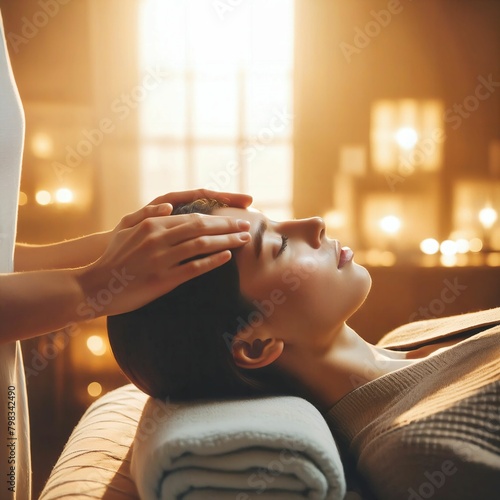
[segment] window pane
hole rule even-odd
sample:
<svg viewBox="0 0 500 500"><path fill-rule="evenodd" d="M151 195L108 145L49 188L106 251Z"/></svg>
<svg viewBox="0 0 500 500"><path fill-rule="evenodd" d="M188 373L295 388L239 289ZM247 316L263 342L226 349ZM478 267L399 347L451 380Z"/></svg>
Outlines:
<svg viewBox="0 0 500 500"><path fill-rule="evenodd" d="M397 150L395 145L394 136L397 126L397 107L395 103L391 101L379 101L373 105L371 120L371 143L372 159L373 165L376 171L384 172L394 170L397 165Z"/></svg>
<svg viewBox="0 0 500 500"><path fill-rule="evenodd" d="M185 186L185 166L186 160L185 149L181 147L165 147L145 144L141 149L141 198L143 203L147 203L159 195L164 194L170 191L182 190Z"/></svg>
<svg viewBox="0 0 500 500"><path fill-rule="evenodd" d="M254 203L256 207L267 205L272 205L285 204L289 202L292 190L292 148L288 145L277 145L273 146L268 146L258 152L248 166L246 174L246 191L254 196Z"/></svg>
<svg viewBox="0 0 500 500"><path fill-rule="evenodd" d="M188 13L188 20L187 31L190 62L193 67L204 70L209 70L213 67L222 64L227 68L234 69L248 65L251 47L250 43L252 26L249 21L252 2L242 2L238 5L233 6L226 2L201 2L197 0L186 1Z"/></svg>
<svg viewBox="0 0 500 500"><path fill-rule="evenodd" d="M239 186L240 166L237 160L235 147L203 146L199 146L194 149L194 187L205 186L203 187L218 190L233 191L238 190Z"/></svg>
<svg viewBox="0 0 500 500"><path fill-rule="evenodd" d="M169 70L182 70L186 68L186 16L184 3L177 0L141 1L139 25L141 39L139 56L142 69L155 68L159 65Z"/></svg>
<svg viewBox="0 0 500 500"><path fill-rule="evenodd" d="M173 78L162 82L148 93L147 97L143 102L140 109L140 129L143 136L151 138L156 137L183 137L186 132L186 92L185 81L180 78Z"/></svg>
<svg viewBox="0 0 500 500"><path fill-rule="evenodd" d="M252 64L257 65L272 65L275 69L277 63L281 69L290 69L293 67L294 39L294 9L292 0L254 0L252 3L253 10L252 51Z"/></svg>
<svg viewBox="0 0 500 500"><path fill-rule="evenodd" d="M237 85L235 76L207 76L205 75L198 78L194 81L194 108L193 119L194 135L198 138L227 138L234 139L237 135L237 118L238 114L237 101Z"/></svg>
<svg viewBox="0 0 500 500"><path fill-rule="evenodd" d="M292 182L293 84L293 55L294 0L253 0L249 2L200 2L196 0L142 0L140 22L141 43L140 50L141 70L144 74L150 70L163 70L163 81L149 92L140 107L140 127L143 152L140 158L143 164L142 189L144 201L168 190L205 186L218 189L250 192L266 212L280 218L290 216Z"/></svg>
<svg viewBox="0 0 500 500"><path fill-rule="evenodd" d="M245 84L246 88L245 103L245 133L257 137L261 134L265 135L270 130L274 138L288 138L292 136L293 118L293 114L291 104L293 100L292 91L292 80L290 75L286 74L275 76L267 74L257 74L249 77Z"/></svg>

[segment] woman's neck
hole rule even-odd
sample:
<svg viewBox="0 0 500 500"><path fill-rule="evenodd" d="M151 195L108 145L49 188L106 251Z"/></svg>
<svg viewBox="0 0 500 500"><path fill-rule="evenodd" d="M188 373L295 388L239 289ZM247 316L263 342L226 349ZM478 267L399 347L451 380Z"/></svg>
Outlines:
<svg viewBox="0 0 500 500"><path fill-rule="evenodd" d="M312 345L305 339L304 343L288 346L279 362L280 367L298 379L308 393L313 403L325 410L330 408L344 396L359 386L371 381L414 362L405 358L405 354L373 346L364 340L351 328L345 324L331 336L329 345L320 347Z"/></svg>

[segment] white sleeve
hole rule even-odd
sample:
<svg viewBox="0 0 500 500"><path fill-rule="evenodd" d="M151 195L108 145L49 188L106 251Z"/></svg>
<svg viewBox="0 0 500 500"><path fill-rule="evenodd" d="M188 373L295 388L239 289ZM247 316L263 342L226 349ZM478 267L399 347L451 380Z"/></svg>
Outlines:
<svg viewBox="0 0 500 500"><path fill-rule="evenodd" d="M29 500L31 496L31 479L29 417L26 386L20 342L0 343L0 390L2 409L0 413L0 498L7 500ZM13 255L16 232L17 212L24 134L24 114L11 68L0 12L0 273L7 273L13 271Z"/></svg>
<svg viewBox="0 0 500 500"><path fill-rule="evenodd" d="M25 127L23 109L13 74L7 49L7 42L4 34L2 20L0 15L0 194L0 272L11 272L13 268L13 254L16 230L18 200Z"/></svg>

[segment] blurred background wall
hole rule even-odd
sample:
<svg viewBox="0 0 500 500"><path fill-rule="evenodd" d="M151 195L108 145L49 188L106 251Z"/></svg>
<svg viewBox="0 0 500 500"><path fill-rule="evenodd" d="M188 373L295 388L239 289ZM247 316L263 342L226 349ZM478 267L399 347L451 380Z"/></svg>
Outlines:
<svg viewBox="0 0 500 500"><path fill-rule="evenodd" d="M375 342L386 330L404 322L500 305L500 295L500 149L500 3L494 0L373 0L291 0L205 1L195 0L0 0L9 49L27 120L18 238L20 242L47 243L113 227L123 215L163 192L199 186L246 191L255 196L255 205L275 217L323 215L330 235L355 248L357 261L366 264L374 278L373 293L351 323L366 338ZM85 322L71 340L57 333L24 343L32 419L35 498L69 434L85 408L98 396L124 382L107 347L104 321Z"/></svg>

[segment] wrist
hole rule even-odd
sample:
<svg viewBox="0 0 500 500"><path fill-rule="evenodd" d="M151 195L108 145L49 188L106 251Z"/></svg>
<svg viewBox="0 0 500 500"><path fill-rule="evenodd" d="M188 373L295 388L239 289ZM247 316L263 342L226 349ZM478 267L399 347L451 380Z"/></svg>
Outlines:
<svg viewBox="0 0 500 500"><path fill-rule="evenodd" d="M111 268L101 265L98 261L83 268L75 269L75 279L79 287L81 299L78 309L78 313L80 316L84 315L88 319L93 319L97 317L118 314L133 307L134 304L130 304L125 295L127 294L126 289L136 277L128 272L125 267Z"/></svg>
<svg viewBox="0 0 500 500"><path fill-rule="evenodd" d="M101 291L105 289L103 283L102 274L94 263L72 270L73 278L77 286L78 292L78 303L76 311L79 317L85 320L89 320L94 319L100 316L106 315L106 298Z"/></svg>

